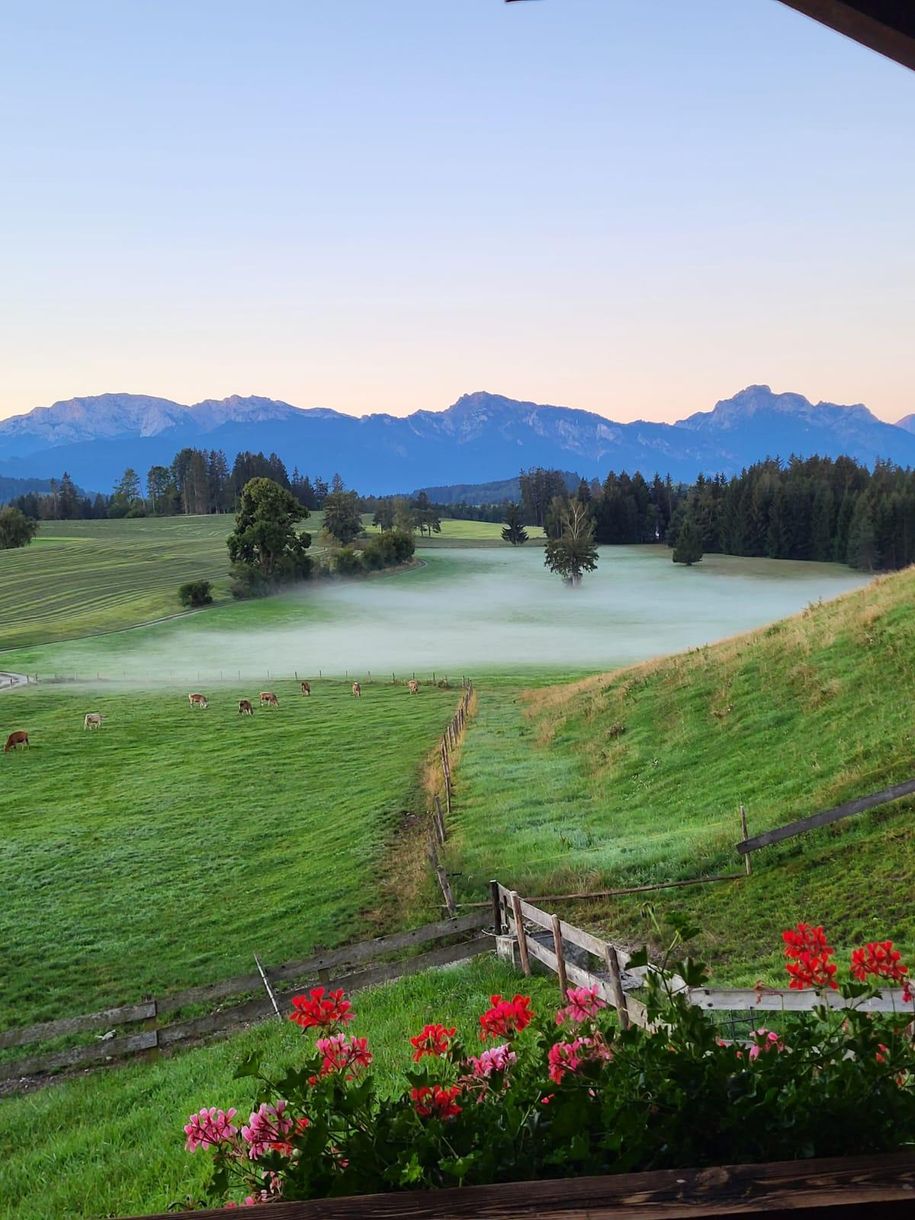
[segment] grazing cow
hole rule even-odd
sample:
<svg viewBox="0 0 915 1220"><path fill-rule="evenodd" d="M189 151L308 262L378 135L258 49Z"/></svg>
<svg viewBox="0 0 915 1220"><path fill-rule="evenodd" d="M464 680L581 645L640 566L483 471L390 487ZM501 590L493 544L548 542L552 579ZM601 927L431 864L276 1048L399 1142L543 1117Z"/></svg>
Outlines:
<svg viewBox="0 0 915 1220"><path fill-rule="evenodd" d="M301 681L301 692L303 696L310 696L311 690L310 683L307 681Z"/></svg>
<svg viewBox="0 0 915 1220"><path fill-rule="evenodd" d="M417 694L419 691L419 685L418 680L412 679L407 682L409 693L412 694Z"/></svg>
<svg viewBox="0 0 915 1220"><path fill-rule="evenodd" d="M84 718L84 730L99 729L105 717L98 713L87 713Z"/></svg>
<svg viewBox="0 0 915 1220"><path fill-rule="evenodd" d="M239 714L246 715L253 715L253 707L251 702L247 699L240 699L238 705Z"/></svg>
<svg viewBox="0 0 915 1220"><path fill-rule="evenodd" d="M260 704L269 706L278 707L278 700L276 694L272 692L260 692L259 696Z"/></svg>
<svg viewBox="0 0 915 1220"><path fill-rule="evenodd" d="M355 697L361 697L361 686L359 682L354 682L352 685L352 695Z"/></svg>
<svg viewBox="0 0 915 1220"><path fill-rule="evenodd" d="M21 730L10 733L4 748L4 753L8 752L20 746L30 747L28 732Z"/></svg>
<svg viewBox="0 0 915 1220"><path fill-rule="evenodd" d="M198 693L189 693L188 696L189 703L191 708L199 707L204 709L208 708L208 700L205 695Z"/></svg>

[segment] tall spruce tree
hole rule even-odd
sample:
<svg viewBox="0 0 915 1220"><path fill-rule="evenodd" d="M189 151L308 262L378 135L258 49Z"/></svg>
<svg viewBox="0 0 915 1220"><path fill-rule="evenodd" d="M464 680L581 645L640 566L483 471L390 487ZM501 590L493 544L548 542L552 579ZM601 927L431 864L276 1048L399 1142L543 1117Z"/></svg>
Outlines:
<svg viewBox="0 0 915 1220"><path fill-rule="evenodd" d="M506 507L505 520L506 524L501 533L502 539L514 546L521 545L528 541L528 534L522 522L520 506L516 503L511 503Z"/></svg>

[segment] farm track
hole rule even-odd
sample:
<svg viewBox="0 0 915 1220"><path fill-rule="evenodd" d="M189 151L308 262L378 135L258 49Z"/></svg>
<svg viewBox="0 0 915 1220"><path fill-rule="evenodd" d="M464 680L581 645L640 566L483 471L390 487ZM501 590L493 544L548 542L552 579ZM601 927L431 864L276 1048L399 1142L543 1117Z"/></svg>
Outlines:
<svg viewBox="0 0 915 1220"><path fill-rule="evenodd" d="M19 674L6 671L0 671L0 691L11 689L29 684L29 679L27 675Z"/></svg>

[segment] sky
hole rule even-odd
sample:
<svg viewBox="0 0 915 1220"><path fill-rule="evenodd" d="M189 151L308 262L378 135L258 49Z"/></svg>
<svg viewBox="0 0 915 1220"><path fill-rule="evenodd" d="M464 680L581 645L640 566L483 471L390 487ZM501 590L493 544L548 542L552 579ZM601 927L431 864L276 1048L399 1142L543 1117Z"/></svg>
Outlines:
<svg viewBox="0 0 915 1220"><path fill-rule="evenodd" d="M770 0L262 0L3 0L0 20L0 418L69 397L111 392L154 394L186 402L252 393L350 412L438 410L474 389L592 410L618 420L683 418L754 382L838 403L862 402L890 421L915 410L915 155L915 74Z"/></svg>

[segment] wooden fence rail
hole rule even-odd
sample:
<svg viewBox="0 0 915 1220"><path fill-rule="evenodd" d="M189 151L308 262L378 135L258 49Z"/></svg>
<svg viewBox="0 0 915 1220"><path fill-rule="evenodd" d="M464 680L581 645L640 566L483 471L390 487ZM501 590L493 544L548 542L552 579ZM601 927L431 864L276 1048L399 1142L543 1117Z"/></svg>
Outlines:
<svg viewBox="0 0 915 1220"><path fill-rule="evenodd" d="M623 1028L631 1022L644 1026L648 1025L644 1005L637 995L652 965L628 969L631 955L626 946L583 930L539 908L497 882L492 882L494 908L498 910L496 933L501 934L500 954L513 959L516 944L522 970L529 975L531 958L539 962L558 977L563 997L568 983L595 988L600 996L617 1010ZM915 1000L905 1000L903 989L887 989L868 999L847 1000L837 992L772 988L761 985L757 989L689 987L677 975L668 976L671 987L695 1006L708 1011L737 1012L745 1014L808 1011L820 1006L836 1010L852 1007L864 1012L898 1013L915 1020ZM596 959L597 965L582 964L581 955ZM579 950L579 960L573 960L573 950ZM542 931L531 933L530 926Z"/></svg>
<svg viewBox="0 0 915 1220"><path fill-rule="evenodd" d="M772 1220L897 1220L912 1217L915 1198L915 1152L907 1151L893 1154L667 1170L348 1197L270 1204L271 1220L535 1220L542 1216L557 1220L706 1220L713 1217L757 1216ZM225 1220L238 1215L237 1209L222 1208L194 1213L202 1218ZM147 1220L172 1220L172 1213L143 1218Z"/></svg>
<svg viewBox="0 0 915 1220"><path fill-rule="evenodd" d="M90 1065L185 1041L231 1031L239 1025L276 1016L272 1000L264 991L264 975L279 1002L287 1003L292 994L311 984L341 986L353 990L473 956L491 948L491 939L478 937L404 957L405 951L478 932L489 923L489 912L473 913L336 949L252 973L138 1003L0 1032L0 1049L39 1043L53 1038L102 1029L109 1036L59 1051L0 1063L0 1082L41 1075L80 1065ZM217 1001L254 992L254 998L190 1019L160 1024L162 1017L193 1005ZM146 1023L144 1030L116 1038L114 1030L140 1022Z"/></svg>
<svg viewBox="0 0 915 1220"><path fill-rule="evenodd" d="M854 815L900 799L915 792L915 779L911 779L875 793L855 799L834 807L745 839L736 844L737 851L745 855L769 845L785 840Z"/></svg>

